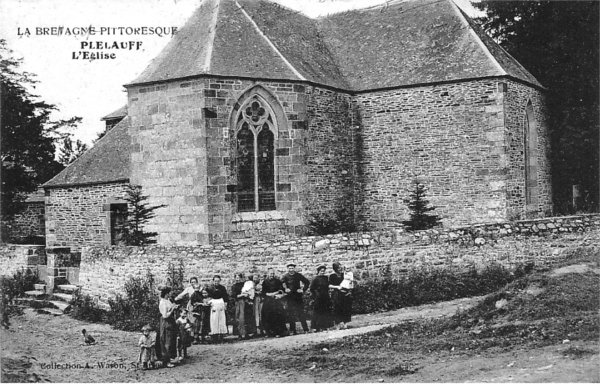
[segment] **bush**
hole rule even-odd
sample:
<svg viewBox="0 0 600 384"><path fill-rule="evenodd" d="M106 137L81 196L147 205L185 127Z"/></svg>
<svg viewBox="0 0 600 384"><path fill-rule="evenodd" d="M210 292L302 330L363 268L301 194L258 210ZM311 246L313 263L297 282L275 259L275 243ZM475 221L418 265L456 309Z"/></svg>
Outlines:
<svg viewBox="0 0 600 384"><path fill-rule="evenodd" d="M8 329L10 325L10 317L21 315L23 313L22 309L14 304L14 300L15 298L24 296L26 291L34 290L34 286L39 280L37 271L33 272L31 269L22 269L17 271L11 276L2 276L1 278L1 308L0 306L2 321L1 319L2 326Z"/></svg>
<svg viewBox="0 0 600 384"><path fill-rule="evenodd" d="M349 233L358 232L360 228L355 219L353 210L351 206L340 205L336 208L323 211L311 213L308 218L307 230L310 235L324 235L342 233Z"/></svg>
<svg viewBox="0 0 600 384"><path fill-rule="evenodd" d="M3 294L6 294L10 302L12 302L14 298L24 296L26 291L34 290L34 284L38 283L39 280L37 271L33 271L29 269L22 268L22 269L15 272L12 277L2 277L2 288Z"/></svg>
<svg viewBox="0 0 600 384"><path fill-rule="evenodd" d="M77 319L93 322L104 322L118 329L128 331L139 331L144 325L149 324L158 329L160 316L158 308L160 299L156 282L153 274L149 270L145 277L129 277L124 286L124 295L117 294L115 298L108 300L109 310L101 309L90 296L82 295L76 296L71 303L72 307L71 316ZM183 265L180 261L178 268L170 263L168 267L167 283L175 294L183 291Z"/></svg>
<svg viewBox="0 0 600 384"><path fill-rule="evenodd" d="M508 269L498 264L492 264L480 272L473 268L465 272L458 272L446 269L414 269L404 277L398 278L385 278L368 281L356 287L353 304L353 313L357 314L391 310L403 307L413 306L485 294L494 291L512 281L515 277Z"/></svg>
<svg viewBox="0 0 600 384"><path fill-rule="evenodd" d="M408 231L426 230L439 225L441 219L439 216L428 213L436 208L429 206L429 202L425 197L427 189L420 181L416 180L413 182L414 188L408 199L404 199L410 212L410 217L408 221L402 221Z"/></svg>
<svg viewBox="0 0 600 384"><path fill-rule="evenodd" d="M161 208L166 207L166 205L151 206L147 204L149 197L142 194L142 186L129 185L126 191L125 199L128 204L128 208L126 220L122 228L122 235L123 239L127 245L137 246L141 246L149 244L156 243L155 237L159 235L155 232L147 232L143 229L149 221L156 216L155 211Z"/></svg>
<svg viewBox="0 0 600 384"><path fill-rule="evenodd" d="M77 293L71 301L71 309L70 314L73 318L86 321L93 322L103 322L108 312L102 309L94 302L93 298L88 295L84 295Z"/></svg>
<svg viewBox="0 0 600 384"><path fill-rule="evenodd" d="M124 287L125 295L118 294L115 299L109 299L108 303L110 308L106 316L106 322L115 328L128 331L139 331L146 324L152 324L157 330L159 315L158 309L159 303L159 297L155 283L154 277L149 271L145 277L132 277L125 283Z"/></svg>

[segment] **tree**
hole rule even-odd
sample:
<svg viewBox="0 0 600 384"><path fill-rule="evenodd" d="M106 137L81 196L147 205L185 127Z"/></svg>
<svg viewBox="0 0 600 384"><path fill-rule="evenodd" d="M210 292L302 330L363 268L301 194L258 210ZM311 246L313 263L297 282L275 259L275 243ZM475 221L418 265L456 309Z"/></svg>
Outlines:
<svg viewBox="0 0 600 384"><path fill-rule="evenodd" d="M62 164L66 166L74 161L80 156L88 149L87 145L79 140L74 141L69 137L63 138L63 140L58 161Z"/></svg>
<svg viewBox="0 0 600 384"><path fill-rule="evenodd" d="M127 245L138 246L149 244L156 243L155 237L159 234L155 232L145 232L144 227L151 219L155 217L155 211L160 208L164 207L167 205L152 206L148 206L147 202L149 198L147 195L142 195L142 186L130 185L126 191L127 196L125 198L128 204L128 209L127 216L122 233L122 238Z"/></svg>
<svg viewBox="0 0 600 384"><path fill-rule="evenodd" d="M426 188L420 181L416 180L412 183L414 187L409 197L405 202L410 212L410 219L402 222L407 230L410 231L423 230L432 228L436 226L440 223L441 219L438 215L427 214L436 208L429 206L429 201L425 198L426 192Z"/></svg>
<svg viewBox="0 0 600 384"><path fill-rule="evenodd" d="M27 194L34 191L39 185L44 183L61 171L65 167L54 159L57 141L69 135L63 130L74 127L82 120L78 116L67 120L51 121L50 114L58 109L53 105L39 100L37 96L31 94L27 89L33 87L37 82L32 74L18 70L22 60L14 59L4 40L0 40L0 44L1 142L0 148L1 160L1 208L2 215L11 215L17 210L18 202L23 200Z"/></svg>
<svg viewBox="0 0 600 384"><path fill-rule="evenodd" d="M598 210L599 190L599 90L599 3L595 1L486 1L472 4L486 14L477 20L486 32L499 43L540 81L548 89L547 98L550 127L552 180L555 211L559 213L570 213L576 208L571 205L573 185L579 185L583 195L580 208L589 211Z"/></svg>

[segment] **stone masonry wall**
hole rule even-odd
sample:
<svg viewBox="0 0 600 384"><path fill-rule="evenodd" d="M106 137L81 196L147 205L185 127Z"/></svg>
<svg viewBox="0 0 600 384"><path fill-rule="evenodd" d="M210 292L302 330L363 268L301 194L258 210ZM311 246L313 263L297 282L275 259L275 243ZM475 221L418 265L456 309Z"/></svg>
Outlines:
<svg viewBox="0 0 600 384"><path fill-rule="evenodd" d="M11 276L16 272L27 268L36 269L38 265L46 265L44 246L38 245L24 245L4 244L0 246L0 275L7 276Z"/></svg>
<svg viewBox="0 0 600 384"><path fill-rule="evenodd" d="M514 219L530 217L541 217L551 215L552 207L551 174L549 153L550 145L549 128L547 122L547 113L544 96L541 91L513 81L507 81L507 91L505 97L505 108L504 112L506 129L505 140L507 171L506 191L508 198L508 219ZM524 142L525 136L524 132L526 115L525 110L529 100L532 104L537 127L537 175L538 185L537 206L526 212Z"/></svg>
<svg viewBox="0 0 600 384"><path fill-rule="evenodd" d="M380 227L409 218L408 211L403 201L410 193L412 181L417 178L429 188L428 197L446 226L466 225L472 223L505 220L507 211L506 192L506 158L504 151L503 93L497 80L478 80L469 82L429 86L360 94L356 96L361 113L363 128L363 153L365 185L365 204L370 222Z"/></svg>
<svg viewBox="0 0 600 384"><path fill-rule="evenodd" d="M207 135L203 116L204 100L204 85L199 82L180 82L148 86L139 86L128 89L128 114L131 119L130 134L132 138L131 173L131 183L142 186L144 193L150 197L149 205L168 205L156 211L157 217L146 227L147 231L159 233L158 242L168 244L200 244L208 242L207 195L207 162L206 145Z"/></svg>
<svg viewBox="0 0 600 384"><path fill-rule="evenodd" d="M45 214L45 210L44 201L31 203L23 203L23 209L11 219L7 226L8 228L8 234L9 238L14 239L20 238L43 237L45 236L45 222L44 218Z"/></svg>
<svg viewBox="0 0 600 384"><path fill-rule="evenodd" d="M159 233L158 241L163 244L190 245L214 243L236 238L274 236L295 232L305 224L303 206L316 207L310 201L325 204L343 195L342 188L352 189L349 183L353 167L351 159L353 135L348 133L351 117L349 96L315 87L298 84L203 78L198 80L175 81L153 86L138 86L129 88L129 114L133 121L130 130L134 143L132 158L133 183L141 184L150 198L150 204L165 204L147 230ZM275 142L275 169L276 211L237 213L235 189L237 178L235 163L235 116L242 102L256 93L267 101L274 111L277 125L277 138Z"/></svg>
<svg viewBox="0 0 600 384"><path fill-rule="evenodd" d="M210 129L207 143L209 155L209 226L211 243L252 236L262 237L294 232L297 226L303 223L298 213L302 206L300 193L305 187L305 171L303 166L306 142L306 100L307 86L289 83L259 82L240 80L224 80L207 78L205 96L207 109L217 112L206 119L207 125ZM235 190L238 175L236 167L236 127L238 112L244 102L254 95L259 95L273 110L273 119L276 126L274 149L275 195L276 211L248 212L237 212L237 204Z"/></svg>
<svg viewBox="0 0 600 384"><path fill-rule="evenodd" d="M105 245L110 244L110 213L108 204L124 201L126 183L110 183L87 186L73 186L66 188L47 188L46 207L46 246L51 247L69 247L73 250L80 250L82 246Z"/></svg>
<svg viewBox="0 0 600 384"><path fill-rule="evenodd" d="M304 217L308 219L311 214L326 211L344 205L354 205L354 181L356 177L355 167L356 163L355 157L356 135L355 127L356 111L352 98L348 95L314 87L308 87L308 116L306 162L307 189L304 194L306 203Z"/></svg>
<svg viewBox="0 0 600 384"><path fill-rule="evenodd" d="M360 234L301 237L283 236L278 240L260 240L242 239L219 244L195 247L177 246L170 247L150 246L144 248L132 247L85 247L82 253L79 280L84 293L92 295L103 301L121 292L124 284L130 276L143 276L149 271L154 274L160 284L165 281L169 263L178 268L180 262L184 266L186 279L192 276L198 276L203 284L208 283L214 274L222 275L225 284L229 289L234 272L257 273L264 274L269 266L275 268L278 274L284 273L287 262L295 262L302 273L311 279L317 266L327 264L327 273L331 273L331 263L337 260L352 268L358 281L386 275L398 276L414 268L482 267L491 262L498 262L510 266L525 262L533 262L537 264L552 264L575 247L597 247L600 242L600 215L579 216L552 218L506 223L480 225L457 229L431 230L414 233L403 233L396 231L385 231Z"/></svg>
<svg viewBox="0 0 600 384"><path fill-rule="evenodd" d="M308 85L205 77L194 80L173 81L162 84L129 88L129 111L132 121L130 132L134 142L132 158L133 183L142 185L152 204L165 204L147 230L159 233L158 242L162 244L185 245L213 244L234 239L274 237L289 233L301 234L311 212L323 212L343 202L355 206L374 228L394 227L409 216L404 200L410 193L413 180L418 179L427 185L429 199L447 227L516 218L523 201L522 143L516 140L523 125L522 107L531 98L539 123L539 217L549 212L550 190L543 101L538 91L504 79L485 80L366 93L353 96ZM275 143L275 173L276 211L237 212L236 191L237 178L235 129L237 112L246 99L258 94L273 108L277 131Z"/></svg>

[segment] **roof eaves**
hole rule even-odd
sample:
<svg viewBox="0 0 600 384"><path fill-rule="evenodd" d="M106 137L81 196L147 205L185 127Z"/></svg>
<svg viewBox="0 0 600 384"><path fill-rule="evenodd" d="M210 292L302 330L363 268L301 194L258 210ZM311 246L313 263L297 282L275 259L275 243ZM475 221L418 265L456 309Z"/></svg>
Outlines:
<svg viewBox="0 0 600 384"><path fill-rule="evenodd" d="M128 104L123 105L123 106L107 115L106 115L100 119L102 121L111 120L125 117L127 114Z"/></svg>
<svg viewBox="0 0 600 384"><path fill-rule="evenodd" d="M265 40L268 44L284 62L297 77L301 80L306 81L306 78L300 74L300 72L295 68L292 65L279 50L274 44L263 32L256 23L251 17L238 2L239 1L235 0L236 5L244 15L250 22L256 30Z"/></svg>
<svg viewBox="0 0 600 384"><path fill-rule="evenodd" d="M462 12L454 2L453 0L448 0L451 4L452 7L463 24L480 47L485 53L486 55L494 64L500 72L499 76L500 75L509 75L506 71L500 64L481 39L473 29L467 20Z"/></svg>
<svg viewBox="0 0 600 384"><path fill-rule="evenodd" d="M45 189L61 188L74 187L78 187L96 185L103 185L117 183L129 183L131 179L127 178L120 178L118 179L103 181L81 182L77 183L68 183L48 185L45 184L41 187Z"/></svg>
<svg viewBox="0 0 600 384"><path fill-rule="evenodd" d="M486 80L498 80L507 78L508 79L515 80L515 78L509 75L492 75L490 76L486 76L452 79L436 81L432 81L417 83L398 85L385 87L373 88L366 88L353 91L350 95L357 95L369 93L384 92L401 89L420 88L418 87L435 86L449 84L454 84L477 81Z"/></svg>

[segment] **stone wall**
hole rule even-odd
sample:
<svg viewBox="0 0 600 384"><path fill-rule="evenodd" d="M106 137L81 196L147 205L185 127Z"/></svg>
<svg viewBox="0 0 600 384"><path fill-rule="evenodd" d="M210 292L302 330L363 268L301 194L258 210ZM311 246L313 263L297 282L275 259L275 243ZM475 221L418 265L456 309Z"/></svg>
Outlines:
<svg viewBox="0 0 600 384"><path fill-rule="evenodd" d="M132 184L141 185L145 194L150 196L150 205L168 205L156 211L157 218L147 226L147 230L159 233L158 241L162 243L203 243L207 241L208 222L206 209L207 199L207 163L206 142L207 136L203 113L204 104L203 89L199 82L172 82L168 84L128 88L128 114L131 119L130 133L133 142L131 160Z"/></svg>
<svg viewBox="0 0 600 384"><path fill-rule="evenodd" d="M46 262L44 246L38 245L24 245L4 244L0 246L0 274L4 276L11 276L16 272L27 268L36 269L38 265L45 265Z"/></svg>
<svg viewBox="0 0 600 384"><path fill-rule="evenodd" d="M357 124L356 107L351 97L345 94L314 87L307 87L308 106L307 104L308 123L306 135L307 141L306 156L305 160L306 168L306 189L303 194L305 203L304 219L308 220L312 214L330 210L342 206L351 206L358 202L354 202L354 183L358 181L356 170L355 150L357 143Z"/></svg>
<svg viewBox="0 0 600 384"><path fill-rule="evenodd" d="M504 98L504 116L506 128L505 133L505 154L507 175L506 180L506 191L508 199L508 219L517 219L521 218L550 216L552 212L552 202L550 156L549 158L550 142L549 131L547 119L548 115L543 92L513 81L506 81L507 88ZM537 155L535 161L537 184L537 192L533 207L526 207L525 174L525 129L526 109L529 101L531 102L534 113L537 132L537 143L532 144L536 148Z"/></svg>
<svg viewBox="0 0 600 384"><path fill-rule="evenodd" d="M216 243L243 238L272 238L288 234L302 234L311 215L344 206L356 215L366 218L373 229L396 227L409 216L404 199L409 196L413 180L418 179L428 187L428 197L447 227L549 214L551 197L543 98L539 92L521 84L503 79L493 79L364 93L353 96L313 85L204 77L128 88L130 132L133 141L131 182L142 186L152 205L165 205L145 230L158 233L159 244L191 246ZM268 107L275 128L274 155L275 211L238 212L238 183L236 126L245 101L259 97ZM48 214L48 245L78 248L83 245L109 244L106 214L88 209L79 199L81 186L70 189L52 189ZM535 206L530 206L524 216L523 143L523 106L532 101L538 125L536 173L540 191ZM117 200L122 190L110 191Z"/></svg>
<svg viewBox="0 0 600 384"><path fill-rule="evenodd" d="M360 108L363 128L364 193L368 219L379 228L406 219L409 215L402 199L408 197L413 179L420 179L429 189L428 196L438 215L442 216L444 225L465 225L469 223L508 220L508 208L524 207L523 202L515 197L515 185L522 185L523 179L514 174L523 167L522 147L520 158L514 153L519 151L518 146L505 143L523 123L522 117L527 98L533 98L539 121L540 148L544 148L547 142L544 108L539 92L514 82L509 83L507 95L505 80L479 80L468 82L411 88L360 94L356 97ZM546 151L540 149L540 178L542 198L538 212L543 213L547 210L549 191ZM508 204L507 193L512 193L513 199Z"/></svg>
<svg viewBox="0 0 600 384"><path fill-rule="evenodd" d="M43 200L39 202L30 202L22 203L22 208L19 213L15 214L11 220L5 224L9 238L15 241L22 239L40 238L42 242L45 235L45 222L44 218L45 212L45 206Z"/></svg>
<svg viewBox="0 0 600 384"><path fill-rule="evenodd" d="M331 272L331 263L337 260L353 269L357 279L362 280L391 275L398 276L414 268L481 267L491 262L498 262L510 266L529 261L539 264L552 264L575 247L597 247L600 242L600 215L586 215L473 226L456 229L431 230L414 233L404 233L396 231L385 231L360 234L299 237L283 236L278 240L256 240L242 239L220 244L195 247L175 247L149 246L144 248L130 247L87 247L82 251L79 281L83 288L83 292L97 297L104 301L120 292L125 282L131 276L143 276L149 271L155 275L159 283L165 281L169 263L177 268L180 264L184 267L186 279L197 275L204 284L208 283L214 274L222 275L225 286L230 287L234 272L257 273L264 274L269 266L275 268L278 274L284 273L287 262L296 262L299 270L309 278L313 276L317 265L327 264L327 273Z"/></svg>
<svg viewBox="0 0 600 384"><path fill-rule="evenodd" d="M73 250L80 250L82 246L101 245L111 244L110 217L110 203L124 203L126 183L110 183L85 186L73 186L66 188L48 188L46 200L46 246L51 247L69 247Z"/></svg>
<svg viewBox="0 0 600 384"><path fill-rule="evenodd" d="M342 190L352 191L353 161L352 105L350 96L316 87L297 84L203 78L196 80L175 81L153 86L137 86L129 88L129 113L132 123L130 133L134 141L132 160L133 183L142 185L152 204L166 204L165 208L157 211L157 216L147 229L159 233L158 243L181 245L205 244L252 236L275 236L302 230L307 206L316 208L315 202L326 205L335 200L342 200L346 193ZM238 176L236 166L236 126L238 113L246 100L255 96L269 105L276 130L274 149L276 211L238 212L235 192Z"/></svg>

